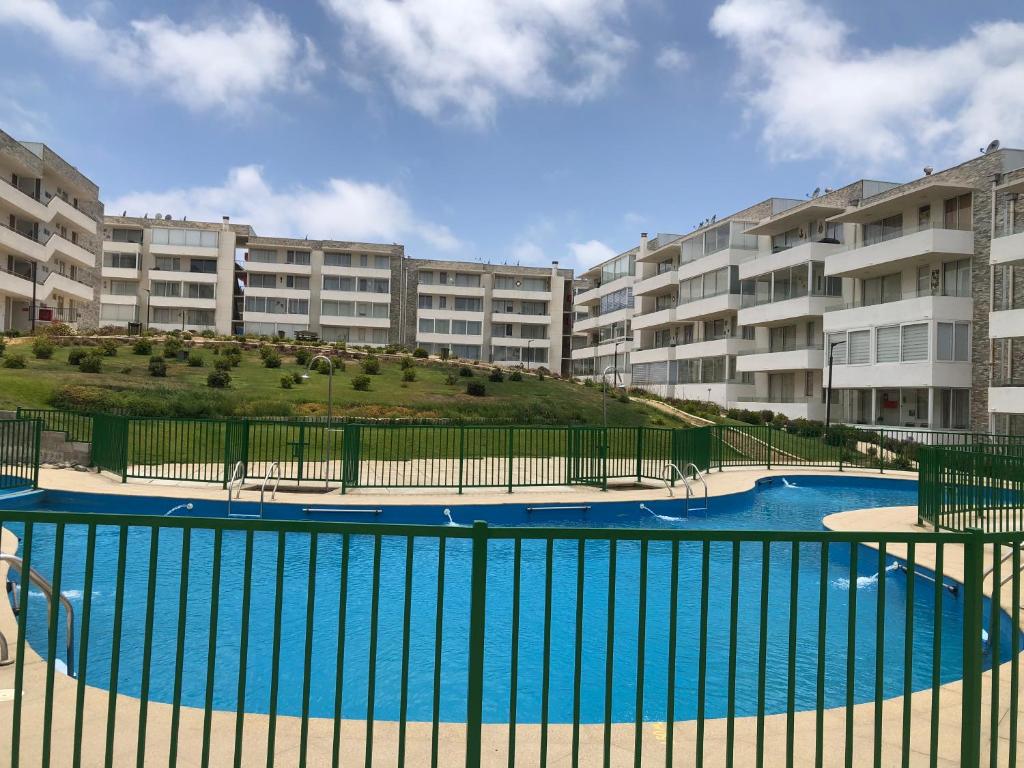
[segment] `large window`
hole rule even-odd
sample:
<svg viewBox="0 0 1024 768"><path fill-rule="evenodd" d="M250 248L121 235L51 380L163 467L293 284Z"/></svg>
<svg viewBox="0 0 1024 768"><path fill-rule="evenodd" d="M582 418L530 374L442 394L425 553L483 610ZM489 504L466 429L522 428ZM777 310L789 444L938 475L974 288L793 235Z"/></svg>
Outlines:
<svg viewBox="0 0 1024 768"><path fill-rule="evenodd" d="M357 290L361 292L382 293L389 293L390 280L383 278L358 278L357 286Z"/></svg>
<svg viewBox="0 0 1024 768"><path fill-rule="evenodd" d="M111 295L136 295L138 291L138 283L133 281L117 280L110 280L107 293Z"/></svg>
<svg viewBox="0 0 1024 768"><path fill-rule="evenodd" d="M943 263L943 295L970 298L972 294L971 289L971 261L967 259L956 260Z"/></svg>
<svg viewBox="0 0 1024 768"><path fill-rule="evenodd" d="M104 253L103 267L125 269L135 269L137 266L137 255L132 253Z"/></svg>
<svg viewBox="0 0 1024 768"><path fill-rule="evenodd" d="M287 301L287 314L308 315L308 299L301 299L289 298Z"/></svg>
<svg viewBox="0 0 1024 768"><path fill-rule="evenodd" d="M937 327L937 344L936 359L940 361L966 361L970 360L969 347L969 323L956 323L938 322Z"/></svg>
<svg viewBox="0 0 1024 768"><path fill-rule="evenodd" d="M120 242L141 244L143 240L143 231L139 229L132 229L116 228L112 230L110 240L114 242Z"/></svg>
<svg viewBox="0 0 1024 768"><path fill-rule="evenodd" d="M949 229L968 230L972 229L972 196L970 192L944 201L944 228Z"/></svg>
<svg viewBox="0 0 1024 768"><path fill-rule="evenodd" d="M948 429L965 430L969 428L969 407L970 391L966 389L938 389L935 391L937 428Z"/></svg>
<svg viewBox="0 0 1024 768"><path fill-rule="evenodd" d="M548 292L550 289L550 282L548 278L544 277L509 276L503 275L496 275L493 288L507 290L538 291Z"/></svg>
<svg viewBox="0 0 1024 768"><path fill-rule="evenodd" d="M871 361L870 348L870 330L858 330L848 332L848 364L869 364Z"/></svg>
<svg viewBox="0 0 1024 768"><path fill-rule="evenodd" d="M447 271L419 271L419 281L424 284L453 285L464 287L480 287L481 283L481 278L480 274L474 273L455 273Z"/></svg>
<svg viewBox="0 0 1024 768"><path fill-rule="evenodd" d="M105 304L101 304L100 320L106 322L135 322L137 319L137 306L133 304Z"/></svg>
<svg viewBox="0 0 1024 768"><path fill-rule="evenodd" d="M186 283L186 297L192 299L213 299L215 296L215 286L210 283Z"/></svg>
<svg viewBox="0 0 1024 768"><path fill-rule="evenodd" d="M902 273L895 273L888 275L862 280L862 302L864 306L868 306L897 301L902 298Z"/></svg>
<svg viewBox="0 0 1024 768"><path fill-rule="evenodd" d="M324 265L327 266L352 267L352 253L326 252L324 254Z"/></svg>
<svg viewBox="0 0 1024 768"><path fill-rule="evenodd" d="M885 327L879 327L875 330L876 338L876 363L898 362L900 358L900 339L901 335L899 326L887 326Z"/></svg>
<svg viewBox="0 0 1024 768"><path fill-rule="evenodd" d="M310 252L304 251L288 250L286 253L286 263L298 265L310 265Z"/></svg>
<svg viewBox="0 0 1024 768"><path fill-rule="evenodd" d="M541 325L524 324L520 326L520 338L529 339L547 339L547 326Z"/></svg>
<svg viewBox="0 0 1024 768"><path fill-rule="evenodd" d="M255 263L278 263L278 255L275 250L259 249L251 248L248 253L248 260Z"/></svg>
<svg viewBox="0 0 1024 768"><path fill-rule="evenodd" d="M189 270L191 273L210 274L215 274L217 271L217 261L214 259L198 259L194 258L190 260Z"/></svg>
<svg viewBox="0 0 1024 768"><path fill-rule="evenodd" d="M152 295L159 297L181 297L181 284L177 282L153 281L151 284Z"/></svg>
<svg viewBox="0 0 1024 768"><path fill-rule="evenodd" d="M219 232L215 230L207 230L172 228L154 227L152 231L152 243L160 245L175 245L195 247L217 247L219 243Z"/></svg>
<svg viewBox="0 0 1024 768"><path fill-rule="evenodd" d="M285 279L286 288L297 290L304 290L308 291L310 286L310 278L306 276L287 275Z"/></svg>
<svg viewBox="0 0 1024 768"><path fill-rule="evenodd" d="M323 282L322 286L324 290L343 291L353 291L355 288L355 278L342 276L325 275L321 278Z"/></svg>
<svg viewBox="0 0 1024 768"><path fill-rule="evenodd" d="M864 245L871 245L902 236L903 232L903 217L901 213L896 215L884 218L878 221L864 225Z"/></svg>
<svg viewBox="0 0 1024 768"><path fill-rule="evenodd" d="M422 294L418 296L418 309L433 309L433 295L429 294Z"/></svg>
<svg viewBox="0 0 1024 768"><path fill-rule="evenodd" d="M456 296L453 303L455 311L478 312L482 311L482 299L478 297L468 297Z"/></svg>
<svg viewBox="0 0 1024 768"><path fill-rule="evenodd" d="M248 286L252 288L257 288L272 289L277 287L277 275L273 274L251 273L248 276Z"/></svg>
<svg viewBox="0 0 1024 768"><path fill-rule="evenodd" d="M923 361L928 360L928 323L921 323L902 326L902 351L901 358L902 362Z"/></svg>
<svg viewBox="0 0 1024 768"><path fill-rule="evenodd" d="M601 280L602 284L607 283L619 278L635 274L635 254L630 253L618 257L603 265L601 271Z"/></svg>
<svg viewBox="0 0 1024 768"><path fill-rule="evenodd" d="M155 257L154 269L157 271L181 271L181 261L179 257L159 256Z"/></svg>
<svg viewBox="0 0 1024 768"><path fill-rule="evenodd" d="M827 338L828 346L826 350L826 361L830 349L831 351L832 361L834 365L839 365L846 364L847 360L847 351L848 347L847 340L847 334L844 332L830 333Z"/></svg>
<svg viewBox="0 0 1024 768"><path fill-rule="evenodd" d="M481 321L451 320L451 331L452 335L469 335L476 336L481 334L482 330L482 325Z"/></svg>
<svg viewBox="0 0 1024 768"><path fill-rule="evenodd" d="M600 298L600 314L604 315L621 309L632 308L634 303L633 290L631 287L621 289L608 294Z"/></svg>

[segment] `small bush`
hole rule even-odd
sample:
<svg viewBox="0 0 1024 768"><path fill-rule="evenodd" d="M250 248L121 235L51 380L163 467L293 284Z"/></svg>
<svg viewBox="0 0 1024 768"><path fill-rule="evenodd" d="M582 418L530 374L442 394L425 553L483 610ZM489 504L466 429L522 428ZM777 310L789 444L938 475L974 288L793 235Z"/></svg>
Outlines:
<svg viewBox="0 0 1024 768"><path fill-rule="evenodd" d="M131 375L132 371L133 370L131 366L125 366L121 371L122 375Z"/></svg>
<svg viewBox="0 0 1024 768"><path fill-rule="evenodd" d="M509 377L509 381L514 382L521 382L523 379L523 375L521 371L515 370L510 373Z"/></svg>
<svg viewBox="0 0 1024 768"><path fill-rule="evenodd" d="M363 374L353 377L351 383L354 390L361 391L369 391L371 379L368 375Z"/></svg>
<svg viewBox="0 0 1024 768"><path fill-rule="evenodd" d="M536 375L537 381L543 381L545 378L545 374L544 374L543 370L538 370Z"/></svg>
<svg viewBox="0 0 1024 768"><path fill-rule="evenodd" d="M583 386L584 386L588 388L593 388L594 384L593 380L588 378L583 381Z"/></svg>
<svg viewBox="0 0 1024 768"><path fill-rule="evenodd" d="M79 370L84 373L99 373L102 371L103 357L102 353L97 353L93 351L81 359L79 366Z"/></svg>
<svg viewBox="0 0 1024 768"><path fill-rule="evenodd" d="M380 360L375 356L369 355L361 361L360 366L364 374L369 375L380 375Z"/></svg>
<svg viewBox="0 0 1024 768"><path fill-rule="evenodd" d="M48 338L43 336L39 336L33 341L32 350L36 359L50 359L55 351L56 347L52 341Z"/></svg>
<svg viewBox="0 0 1024 768"><path fill-rule="evenodd" d="M138 338L133 344L132 348L133 354L140 355L151 355L153 346L151 340L143 337L144 338Z"/></svg>
<svg viewBox="0 0 1024 768"><path fill-rule="evenodd" d="M13 353L6 355L3 359L3 367L9 369L22 369L26 368L26 357L22 354Z"/></svg>
<svg viewBox="0 0 1024 768"><path fill-rule="evenodd" d="M427 350L421 347L416 347L413 352L413 357L422 359L428 357L428 353Z"/></svg>
<svg viewBox="0 0 1024 768"><path fill-rule="evenodd" d="M261 359L266 360L269 356L278 354L277 349L267 344L262 344L259 348L258 353Z"/></svg>
<svg viewBox="0 0 1024 768"><path fill-rule="evenodd" d="M403 371L412 368L414 364L412 359L408 357L402 357L400 363L400 367Z"/></svg>
<svg viewBox="0 0 1024 768"><path fill-rule="evenodd" d="M201 337L205 338L209 338L211 339L216 337L215 331L208 329L201 331Z"/></svg>
<svg viewBox="0 0 1024 768"><path fill-rule="evenodd" d="M440 350L439 354L441 360L446 361L449 359L450 353L450 348L445 347Z"/></svg>
<svg viewBox="0 0 1024 768"><path fill-rule="evenodd" d="M408 368L403 371L402 380L404 382L412 382L416 381L416 372L414 368Z"/></svg>
<svg viewBox="0 0 1024 768"><path fill-rule="evenodd" d="M219 370L214 370L209 373L207 379L207 385L212 388L225 388L230 386L231 376L227 371Z"/></svg>
<svg viewBox="0 0 1024 768"><path fill-rule="evenodd" d="M193 333L190 331L183 331L181 334L181 338L184 340L192 340L193 338Z"/></svg>
<svg viewBox="0 0 1024 768"><path fill-rule="evenodd" d="M474 376L473 370L468 366L461 366L458 373L460 377L469 378Z"/></svg>
<svg viewBox="0 0 1024 768"><path fill-rule="evenodd" d="M187 362L189 367L203 367L205 364L205 359L203 355L196 350L193 350L188 353Z"/></svg>
<svg viewBox="0 0 1024 768"><path fill-rule="evenodd" d="M444 382L447 385L455 385L457 381L456 376L449 372L446 376Z"/></svg>
<svg viewBox="0 0 1024 768"><path fill-rule="evenodd" d="M484 383L480 381L468 381L466 387L466 394L477 397L482 397L486 395L486 388Z"/></svg>
<svg viewBox="0 0 1024 768"><path fill-rule="evenodd" d="M79 365L83 358L88 354L87 350L80 348L71 348L68 353L67 363L70 365L75 366Z"/></svg>
<svg viewBox="0 0 1024 768"><path fill-rule="evenodd" d="M148 366L149 375L153 377L166 377L167 371L167 366L163 357L155 355L150 358Z"/></svg>
<svg viewBox="0 0 1024 768"><path fill-rule="evenodd" d="M104 339L100 345L100 349L103 356L112 357L117 355L118 351L118 343L112 339Z"/></svg>
<svg viewBox="0 0 1024 768"><path fill-rule="evenodd" d="M172 359L176 358L183 349L181 341L174 337L169 337L164 341L163 348L163 358Z"/></svg>
<svg viewBox="0 0 1024 768"><path fill-rule="evenodd" d="M297 371L292 374L293 381L296 385L303 383L304 379L303 378L304 373Z"/></svg>
<svg viewBox="0 0 1024 768"><path fill-rule="evenodd" d="M295 353L295 360L297 364L304 367L308 366L313 356L312 352L307 348L298 348Z"/></svg>
<svg viewBox="0 0 1024 768"><path fill-rule="evenodd" d="M630 399L628 394L626 391L622 391L617 397L618 400L623 403L629 403Z"/></svg>
<svg viewBox="0 0 1024 768"><path fill-rule="evenodd" d="M242 357L241 349L237 346L228 346L223 352L223 358L231 362L230 363L232 367L238 367L241 361Z"/></svg>
<svg viewBox="0 0 1024 768"><path fill-rule="evenodd" d="M491 382L499 383L504 381L504 374L500 368L493 368L490 373L488 377Z"/></svg>
<svg viewBox="0 0 1024 768"><path fill-rule="evenodd" d="M282 362L280 354L275 350L271 348L263 348L269 350L265 355L261 348L261 356L263 360L264 367L271 369L280 368Z"/></svg>
<svg viewBox="0 0 1024 768"><path fill-rule="evenodd" d="M6 350L7 343L6 342L1 336L0 339L0 356L3 356Z"/></svg>
<svg viewBox="0 0 1024 768"><path fill-rule="evenodd" d="M214 369L224 371L230 371L232 365L232 361L230 358L220 357L214 362Z"/></svg>
<svg viewBox="0 0 1024 768"><path fill-rule="evenodd" d="M281 376L280 384L283 389L291 389L294 384L294 380L292 376L287 374Z"/></svg>

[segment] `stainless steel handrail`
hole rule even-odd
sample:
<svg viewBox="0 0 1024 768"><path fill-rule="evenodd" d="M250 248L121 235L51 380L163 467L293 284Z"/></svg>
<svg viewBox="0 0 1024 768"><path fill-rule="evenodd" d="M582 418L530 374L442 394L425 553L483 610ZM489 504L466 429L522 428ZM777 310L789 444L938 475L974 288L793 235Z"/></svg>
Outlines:
<svg viewBox="0 0 1024 768"><path fill-rule="evenodd" d="M705 504L704 509L706 517L708 506L708 487L704 475L701 471L695 464L691 462L686 465L684 469L684 472L692 470L696 479L700 480L704 488L704 500Z"/></svg>
<svg viewBox="0 0 1024 768"><path fill-rule="evenodd" d="M69 600L63 593L58 593L59 602L64 606L66 615L66 644L67 672L69 676L74 676L74 609ZM53 594L52 585L40 574L34 568L28 568L28 580L37 586L47 598L48 606L52 606ZM0 562L6 562L11 567L15 568L24 577L23 559L13 554L0 553ZM51 613L48 609L48 621ZM53 631L53 627L49 627L49 631ZM20 605L16 610L20 612Z"/></svg>
<svg viewBox="0 0 1024 768"><path fill-rule="evenodd" d="M673 463L664 464L662 471L663 477L662 477L670 496L675 496L670 483L673 471L683 483L686 488L688 498L692 492L692 490L683 472ZM664 477L666 470L669 470L669 478Z"/></svg>
<svg viewBox="0 0 1024 768"><path fill-rule="evenodd" d="M281 477L279 462L275 461L271 465L266 474L261 486L260 495L259 517L263 518L264 498L265 490L272 476L276 477L272 493L271 500L276 500L276 494Z"/></svg>
<svg viewBox="0 0 1024 768"><path fill-rule="evenodd" d="M231 517L232 495L232 487L237 482L237 490L235 494L236 499L240 494L241 486L244 481L245 473L244 462L238 461L234 466L232 473L227 485L228 502L227 511L227 515ZM241 475L238 474L241 469Z"/></svg>

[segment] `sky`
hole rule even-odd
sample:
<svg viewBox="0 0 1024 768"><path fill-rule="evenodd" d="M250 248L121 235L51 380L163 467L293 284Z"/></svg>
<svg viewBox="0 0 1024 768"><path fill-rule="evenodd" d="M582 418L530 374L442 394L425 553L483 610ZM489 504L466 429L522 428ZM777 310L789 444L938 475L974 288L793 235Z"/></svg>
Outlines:
<svg viewBox="0 0 1024 768"><path fill-rule="evenodd" d="M164 214L217 221L224 214L264 235L404 243L409 256L537 265L558 261L579 271L635 245L641 231L685 233L709 216L728 214L771 196L803 198L817 187L837 187L863 177L900 181L971 158L993 138L1024 148L1024 4L1017 0L959 2L800 0L211 0L0 0L0 128L19 139L45 142L99 184L108 214Z"/></svg>

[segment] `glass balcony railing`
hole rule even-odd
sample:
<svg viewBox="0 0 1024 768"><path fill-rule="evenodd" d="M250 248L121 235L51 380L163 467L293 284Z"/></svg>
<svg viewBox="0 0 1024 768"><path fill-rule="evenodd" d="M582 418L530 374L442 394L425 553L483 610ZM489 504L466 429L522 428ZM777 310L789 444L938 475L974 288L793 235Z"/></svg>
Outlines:
<svg viewBox="0 0 1024 768"><path fill-rule="evenodd" d="M804 351L823 351L823 345L819 343L807 344L791 343L793 344L784 344L771 347L768 349L756 349L737 352L738 356L761 354L770 354L783 352Z"/></svg>
<svg viewBox="0 0 1024 768"><path fill-rule="evenodd" d="M1024 233L1024 219L1014 222L1006 222L1001 226L997 226L994 236L996 238L1014 235Z"/></svg>
<svg viewBox="0 0 1024 768"><path fill-rule="evenodd" d="M904 291L898 294L884 295L880 297L861 297L853 301L844 304L843 309L861 308L897 302L916 298L931 297L952 297L971 298L971 294L962 295L950 292L927 289L918 291Z"/></svg>
<svg viewBox="0 0 1024 768"><path fill-rule="evenodd" d="M862 240L846 243L846 250L852 250L879 244L922 232L932 230L971 231L970 228L960 228L946 225L941 221L929 221L918 225L885 227L872 228L869 232L865 226L865 232Z"/></svg>

